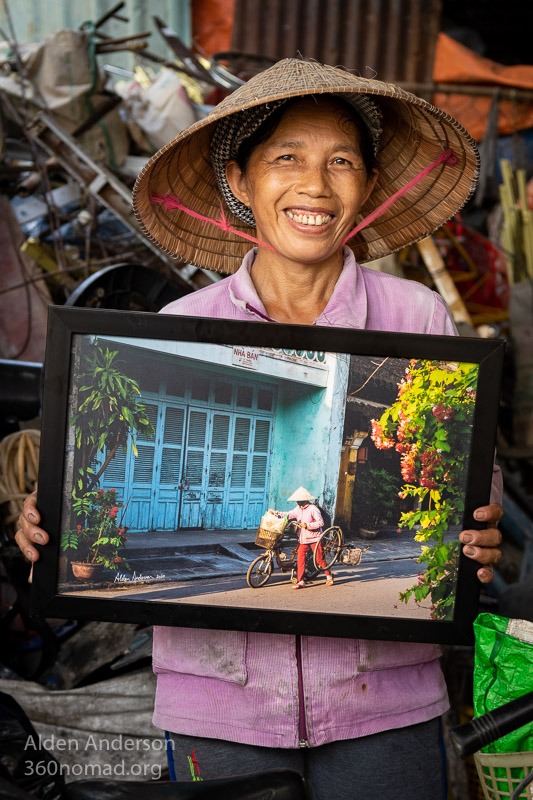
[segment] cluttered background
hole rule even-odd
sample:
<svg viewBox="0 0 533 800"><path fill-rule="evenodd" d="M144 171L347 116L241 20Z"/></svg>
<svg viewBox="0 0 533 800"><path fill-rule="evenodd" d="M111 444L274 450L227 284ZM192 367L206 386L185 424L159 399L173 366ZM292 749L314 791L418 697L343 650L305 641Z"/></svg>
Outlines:
<svg viewBox="0 0 533 800"><path fill-rule="evenodd" d="M533 58L530 53L533 7L518 0L402 0L398 2L374 0L268 0L130 0L114 3L109 0L4 0L0 7L0 572L0 689L24 706L41 736L79 743L94 736L95 748L64 748L62 763L72 767L85 759L109 764L110 753L98 750L97 741L123 735L147 745L133 751L125 768L131 780L165 777L166 763L159 732L152 725L151 629L131 625L31 619L29 612L28 566L12 540L24 497L35 489L39 451L40 390L48 305L155 311L171 301L222 277L163 255L141 231L131 209L131 188L142 166L153 153L253 75L283 57L301 56L357 70L364 76L393 82L429 100L455 117L479 143L482 162L478 190L463 212L431 237L369 266L430 285L446 299L461 335L504 338L508 344L498 432L498 460L505 477L504 557L490 586L483 593L480 609L533 621ZM450 648L443 654L452 702L450 726L472 715L472 652L467 648ZM473 768L450 757L450 800L482 797Z"/></svg>

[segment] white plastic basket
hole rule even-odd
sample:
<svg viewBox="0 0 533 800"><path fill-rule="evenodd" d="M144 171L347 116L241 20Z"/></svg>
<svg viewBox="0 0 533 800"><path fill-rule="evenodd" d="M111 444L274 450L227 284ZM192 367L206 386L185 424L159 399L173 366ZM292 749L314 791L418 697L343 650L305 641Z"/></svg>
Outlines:
<svg viewBox="0 0 533 800"><path fill-rule="evenodd" d="M533 769L533 752L526 752L522 753L475 753L474 758L483 793L486 800L509 800L516 789L523 780ZM519 795L520 800L533 800L533 783L530 783Z"/></svg>

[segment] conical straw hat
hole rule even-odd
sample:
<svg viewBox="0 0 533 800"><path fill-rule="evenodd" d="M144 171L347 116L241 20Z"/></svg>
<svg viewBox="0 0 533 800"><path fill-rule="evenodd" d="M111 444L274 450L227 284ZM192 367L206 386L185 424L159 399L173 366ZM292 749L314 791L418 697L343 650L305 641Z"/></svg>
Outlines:
<svg viewBox="0 0 533 800"><path fill-rule="evenodd" d="M303 501L312 501L316 499L315 496L311 495L305 487L301 486L288 498L288 501L294 502Z"/></svg>
<svg viewBox="0 0 533 800"><path fill-rule="evenodd" d="M133 192L134 210L143 230L164 251L194 265L224 273L234 273L252 244L229 231L223 230L197 217L220 220L222 203L210 159L210 142L219 119L268 102L313 94L368 94L382 111L382 132L377 156L378 182L356 221L364 218L436 160L446 149L451 149L456 163L441 163L383 213L379 218L348 241L358 261L363 262L387 255L430 234L444 224L467 202L475 188L479 166L479 157L475 142L458 122L440 109L392 84L360 77L342 69L298 59L285 59L255 76L221 102L204 118L183 131L150 159L138 177ZM193 217L181 210L169 210L151 200L153 196L172 195L198 216ZM255 235L255 228L249 227L224 206L224 214L229 225L248 235Z"/></svg>

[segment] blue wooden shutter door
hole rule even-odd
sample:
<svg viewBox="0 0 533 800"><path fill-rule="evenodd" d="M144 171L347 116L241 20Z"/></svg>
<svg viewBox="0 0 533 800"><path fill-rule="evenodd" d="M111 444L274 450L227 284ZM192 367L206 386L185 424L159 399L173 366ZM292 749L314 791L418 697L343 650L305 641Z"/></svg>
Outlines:
<svg viewBox="0 0 533 800"><path fill-rule="evenodd" d="M185 426L185 408L181 406L168 406L163 411L164 418L161 457L161 469L159 483L154 486L155 505L154 512L154 527L158 530L176 530L178 524L179 510L181 499L181 483Z"/></svg>

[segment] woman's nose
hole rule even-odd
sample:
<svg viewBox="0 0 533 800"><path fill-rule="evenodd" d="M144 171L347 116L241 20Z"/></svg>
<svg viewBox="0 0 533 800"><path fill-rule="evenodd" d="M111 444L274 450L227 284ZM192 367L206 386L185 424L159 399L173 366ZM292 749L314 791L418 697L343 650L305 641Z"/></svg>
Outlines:
<svg viewBox="0 0 533 800"><path fill-rule="evenodd" d="M302 165L300 172L297 187L300 192L308 194L311 196L320 196L329 195L330 191L329 176L325 166L317 163L309 163Z"/></svg>

